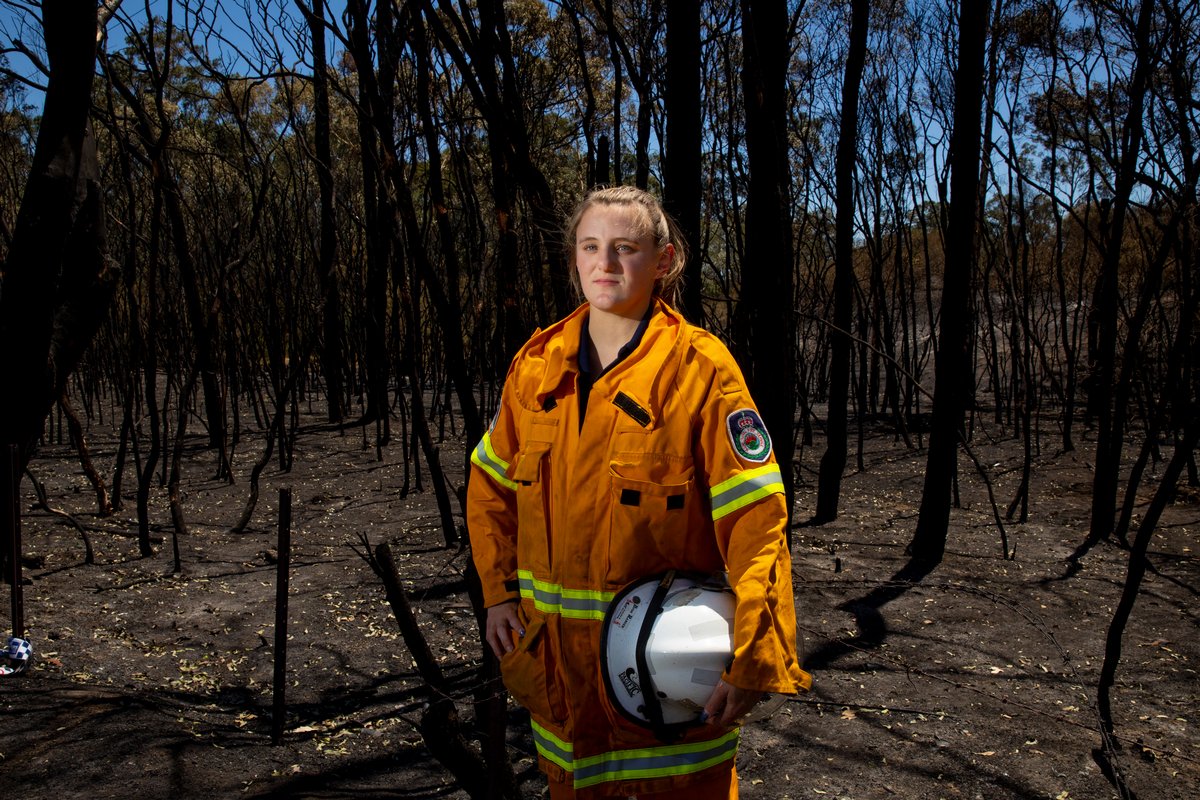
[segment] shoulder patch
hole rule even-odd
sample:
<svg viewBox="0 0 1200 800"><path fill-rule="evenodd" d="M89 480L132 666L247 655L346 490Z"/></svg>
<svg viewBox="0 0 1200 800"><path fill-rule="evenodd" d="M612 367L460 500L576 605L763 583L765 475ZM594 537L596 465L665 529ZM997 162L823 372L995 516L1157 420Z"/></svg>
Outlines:
<svg viewBox="0 0 1200 800"><path fill-rule="evenodd" d="M744 408L733 412L727 417L726 424L731 444L736 454L744 460L757 463L765 462L770 456L772 449L770 437L761 418L754 409Z"/></svg>

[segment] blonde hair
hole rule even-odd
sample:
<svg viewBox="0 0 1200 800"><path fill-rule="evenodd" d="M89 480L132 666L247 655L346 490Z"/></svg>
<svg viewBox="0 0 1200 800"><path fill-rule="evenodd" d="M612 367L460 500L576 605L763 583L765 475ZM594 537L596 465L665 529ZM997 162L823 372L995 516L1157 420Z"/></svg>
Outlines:
<svg viewBox="0 0 1200 800"><path fill-rule="evenodd" d="M683 236L678 226L655 197L643 190L632 186L597 187L587 193L568 218L564 230L564 238L569 254L571 284L581 297L582 292L574 258L576 235L582 216L594 206L633 208L639 220L636 224L639 235L650 235L660 253L668 244L673 246L674 254L666 272L655 281L654 294L672 306L677 306L679 293L682 287L687 255Z"/></svg>

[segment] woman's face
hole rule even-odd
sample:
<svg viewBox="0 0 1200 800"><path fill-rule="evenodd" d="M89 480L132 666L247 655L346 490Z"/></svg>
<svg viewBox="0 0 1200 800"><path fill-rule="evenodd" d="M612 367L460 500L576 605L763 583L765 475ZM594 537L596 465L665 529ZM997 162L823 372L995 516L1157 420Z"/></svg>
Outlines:
<svg viewBox="0 0 1200 800"><path fill-rule="evenodd" d="M631 207L615 205L593 205L584 212L576 229L575 262L583 292L593 310L639 320L644 315L653 295L656 280L668 270L673 253L671 244L659 250L637 210Z"/></svg>

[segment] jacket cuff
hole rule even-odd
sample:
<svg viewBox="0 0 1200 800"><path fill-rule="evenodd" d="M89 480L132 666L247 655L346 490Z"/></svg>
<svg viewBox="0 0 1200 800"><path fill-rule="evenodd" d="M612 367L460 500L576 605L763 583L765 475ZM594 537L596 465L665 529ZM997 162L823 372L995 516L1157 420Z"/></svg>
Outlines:
<svg viewBox="0 0 1200 800"><path fill-rule="evenodd" d="M722 676L722 680L736 687L749 690L755 690L777 694L793 695L811 689L812 681L810 674L800 668L798 664L792 663L781 669L756 667L752 663L739 664L736 660Z"/></svg>
<svg viewBox="0 0 1200 800"><path fill-rule="evenodd" d="M516 578L489 586L484 585L484 607L489 608L506 602L519 601L520 597L519 590L519 584Z"/></svg>

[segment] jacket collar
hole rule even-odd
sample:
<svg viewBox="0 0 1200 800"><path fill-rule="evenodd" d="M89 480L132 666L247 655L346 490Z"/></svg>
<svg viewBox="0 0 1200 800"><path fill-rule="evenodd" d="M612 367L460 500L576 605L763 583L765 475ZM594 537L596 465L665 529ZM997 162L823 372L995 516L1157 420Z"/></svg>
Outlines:
<svg viewBox="0 0 1200 800"><path fill-rule="evenodd" d="M601 398L611 403L623 393L648 413L650 420L646 427L653 427L658 418L665 399L664 394L677 371L688 325L680 314L659 298L655 298L653 313L641 342L632 353L603 376L592 388L592 402ZM517 388L517 395L522 405L532 410L542 409L547 397L555 394L565 381L573 380L579 372L579 338L590 307L585 303L559 322L534 334L519 356L527 365L521 372L527 377Z"/></svg>

